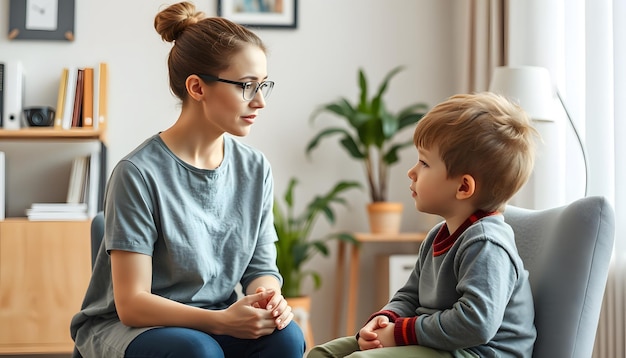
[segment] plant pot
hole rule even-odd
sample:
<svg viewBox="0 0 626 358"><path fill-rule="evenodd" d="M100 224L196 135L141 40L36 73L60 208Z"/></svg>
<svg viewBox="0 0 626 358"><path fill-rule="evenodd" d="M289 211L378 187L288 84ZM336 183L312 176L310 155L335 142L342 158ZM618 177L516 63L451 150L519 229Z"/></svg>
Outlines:
<svg viewBox="0 0 626 358"><path fill-rule="evenodd" d="M302 296L300 297L287 297L285 298L287 302L292 309L294 316L293 321L297 323L301 328L303 332L304 336L306 342L307 350L310 350L314 345L313 333L310 318L311 297L307 296Z"/></svg>
<svg viewBox="0 0 626 358"><path fill-rule="evenodd" d="M398 202L371 202L367 207L370 229L371 233L392 234L397 234L400 230L403 208L403 204Z"/></svg>

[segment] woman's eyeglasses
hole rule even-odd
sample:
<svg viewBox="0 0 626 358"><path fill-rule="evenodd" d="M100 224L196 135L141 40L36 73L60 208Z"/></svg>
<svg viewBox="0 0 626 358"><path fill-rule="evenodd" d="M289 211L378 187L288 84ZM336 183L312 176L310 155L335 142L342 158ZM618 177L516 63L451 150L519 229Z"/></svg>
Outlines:
<svg viewBox="0 0 626 358"><path fill-rule="evenodd" d="M244 100L249 101L253 99L256 95L260 89L264 99L268 98L274 86L274 82L270 81L256 82L257 81L243 82L233 81L219 78L215 76L202 74L197 74L202 80L212 82L220 82L232 84L242 87L242 94Z"/></svg>

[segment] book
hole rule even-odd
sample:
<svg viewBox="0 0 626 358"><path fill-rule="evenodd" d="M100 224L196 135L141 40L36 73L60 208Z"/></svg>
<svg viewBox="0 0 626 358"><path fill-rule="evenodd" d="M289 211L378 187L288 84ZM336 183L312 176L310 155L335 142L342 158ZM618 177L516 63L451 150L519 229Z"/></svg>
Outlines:
<svg viewBox="0 0 626 358"><path fill-rule="evenodd" d="M84 82L84 69L80 68L76 70L77 72L76 84L74 96L74 104L72 112L71 127L75 128L76 127L80 127L80 121L82 118L81 114L83 98Z"/></svg>
<svg viewBox="0 0 626 358"><path fill-rule="evenodd" d="M90 154L89 161L89 172L87 180L87 196L85 201L87 205L87 212L90 217L94 217L97 213L99 209L100 185L101 164L100 159L101 154L99 151L95 151Z"/></svg>
<svg viewBox="0 0 626 358"><path fill-rule="evenodd" d="M38 221L78 220L88 219L87 210L87 204L83 203L33 203L29 209L26 209L26 214L29 220Z"/></svg>
<svg viewBox="0 0 626 358"><path fill-rule="evenodd" d="M84 160L85 162L80 183L80 185L79 192L80 190L79 201L81 203L86 203L88 192L87 194L89 184L90 164L91 158L90 156L86 156Z"/></svg>
<svg viewBox="0 0 626 358"><path fill-rule="evenodd" d="M106 125L108 114L108 64L104 62L98 64L98 74L97 78L98 92L97 103L98 101L97 110L97 114L94 118L95 122L97 117L97 128L103 130Z"/></svg>
<svg viewBox="0 0 626 358"><path fill-rule="evenodd" d="M65 97L65 101L63 106L62 129L71 129L73 110L74 106L74 102L76 87L76 82L78 74L78 69L75 67L68 67L68 75L66 85Z"/></svg>
<svg viewBox="0 0 626 358"><path fill-rule="evenodd" d="M82 126L85 128L93 128L93 119L94 87L94 67L85 67L84 70L83 108L82 109Z"/></svg>
<svg viewBox="0 0 626 358"><path fill-rule="evenodd" d="M77 174L76 174L78 170L79 162L78 158L74 158L71 166L69 180L68 185L68 189L66 197L66 201L67 203L71 203L74 201L75 195L73 192L76 185L74 182L77 180Z"/></svg>
<svg viewBox="0 0 626 358"><path fill-rule="evenodd" d="M55 113L54 125L53 125L55 129L62 129L62 125L63 117L64 107L66 92L68 77L68 72L69 72L68 68L63 68L61 72L61 76L59 82L58 92L57 97L57 103Z"/></svg>
<svg viewBox="0 0 626 358"><path fill-rule="evenodd" d="M4 67L3 71L4 75L3 84L3 111L2 126L4 129L19 130L21 126L22 111L24 106L24 76L22 63L18 61L9 61L4 63Z"/></svg>
<svg viewBox="0 0 626 358"><path fill-rule="evenodd" d="M83 158L84 163L83 170L81 174L80 186L79 191L80 189L80 197L79 202L82 203L86 203L87 197L88 183L89 177L90 171L89 173L90 159L90 155L88 155Z"/></svg>
<svg viewBox="0 0 626 358"><path fill-rule="evenodd" d="M89 219L89 218L86 212L33 212L27 209L27 216L29 220L34 221L62 221L85 220Z"/></svg>
<svg viewBox="0 0 626 358"><path fill-rule="evenodd" d="M87 203L32 203L30 209L30 213L43 212L87 212Z"/></svg>
<svg viewBox="0 0 626 358"><path fill-rule="evenodd" d="M100 69L99 65L94 67L93 84L93 128L98 130L99 118L99 99L100 77Z"/></svg>
<svg viewBox="0 0 626 358"><path fill-rule="evenodd" d="M5 153L0 151L0 220L5 220L6 194L6 170Z"/></svg>
<svg viewBox="0 0 626 358"><path fill-rule="evenodd" d="M68 190L66 200L67 203L81 203L81 195L84 185L84 181L86 177L87 168L88 162L87 163L88 157L86 156L81 156L74 158L72 163L69 182L68 186Z"/></svg>
<svg viewBox="0 0 626 358"><path fill-rule="evenodd" d="M0 127L2 127L2 121L4 117L3 113L4 111L4 63L0 63Z"/></svg>

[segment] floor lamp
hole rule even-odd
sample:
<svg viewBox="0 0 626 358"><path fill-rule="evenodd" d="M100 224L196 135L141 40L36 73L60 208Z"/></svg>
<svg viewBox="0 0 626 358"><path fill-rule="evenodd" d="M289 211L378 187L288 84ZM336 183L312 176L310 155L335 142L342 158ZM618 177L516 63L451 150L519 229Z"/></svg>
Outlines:
<svg viewBox="0 0 626 358"><path fill-rule="evenodd" d="M531 209L543 209L563 205L565 201L565 149L564 128L563 124L555 114L555 104L556 98L550 75L547 68L532 66L505 67L496 67L489 87L490 91L504 95L519 104L528 114L542 139L537 144L537 152L534 171L528 182L512 200L511 204Z"/></svg>

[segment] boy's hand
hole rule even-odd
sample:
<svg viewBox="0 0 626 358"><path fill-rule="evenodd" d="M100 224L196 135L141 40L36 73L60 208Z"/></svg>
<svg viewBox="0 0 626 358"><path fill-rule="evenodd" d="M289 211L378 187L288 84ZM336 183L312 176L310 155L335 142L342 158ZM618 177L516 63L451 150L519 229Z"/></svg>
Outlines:
<svg viewBox="0 0 626 358"><path fill-rule="evenodd" d="M378 336L378 340L383 347L392 347L396 346L395 338L394 333L395 323L390 323L385 327L380 328L374 331Z"/></svg>
<svg viewBox="0 0 626 358"><path fill-rule="evenodd" d="M383 344L381 343L379 335L377 332L391 324L388 317L380 315L375 317L367 323L364 327L360 329L359 334L358 344L361 350L365 350L377 348L382 348ZM391 331L391 337L393 341L393 327Z"/></svg>

